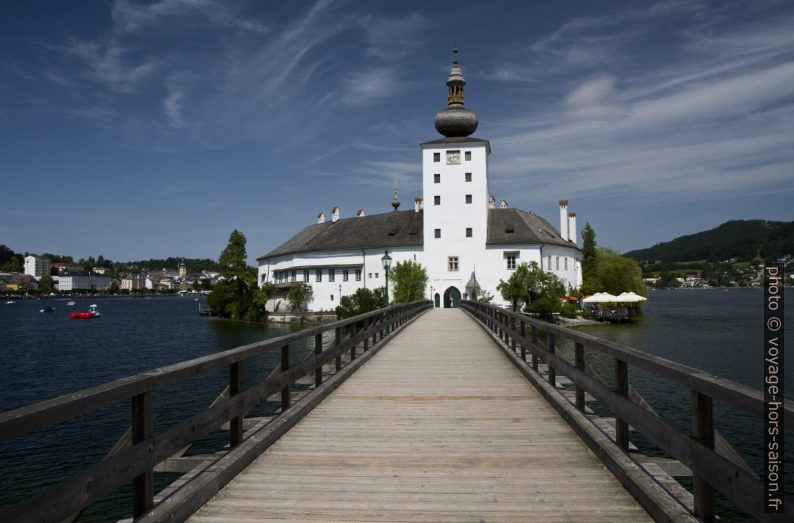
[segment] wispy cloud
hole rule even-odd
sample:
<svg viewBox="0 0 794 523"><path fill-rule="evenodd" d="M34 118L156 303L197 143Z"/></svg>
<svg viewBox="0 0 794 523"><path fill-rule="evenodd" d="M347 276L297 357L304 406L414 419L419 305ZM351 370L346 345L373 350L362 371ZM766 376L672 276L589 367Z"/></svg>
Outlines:
<svg viewBox="0 0 794 523"><path fill-rule="evenodd" d="M421 47L423 39L422 35L428 27L427 19L419 13L414 12L402 17L379 17L368 15L361 18L359 22L366 32L368 45L366 54L385 60L397 60L405 57Z"/></svg>

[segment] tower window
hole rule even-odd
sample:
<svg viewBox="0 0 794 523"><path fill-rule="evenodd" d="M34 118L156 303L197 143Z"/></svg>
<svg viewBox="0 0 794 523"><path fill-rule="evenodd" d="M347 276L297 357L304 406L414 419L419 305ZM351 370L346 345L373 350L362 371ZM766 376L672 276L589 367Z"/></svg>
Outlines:
<svg viewBox="0 0 794 523"><path fill-rule="evenodd" d="M441 200L441 196L439 195L435 195L434 198L434 205L440 205Z"/></svg>
<svg viewBox="0 0 794 523"><path fill-rule="evenodd" d="M440 183L440 173L435 173L434 176L434 183Z"/></svg>
<svg viewBox="0 0 794 523"><path fill-rule="evenodd" d="M472 180L472 173L468 172L466 173L465 174L465 182L471 182Z"/></svg>
<svg viewBox="0 0 794 523"><path fill-rule="evenodd" d="M472 195L468 194L466 195L465 196L465 203L467 204L471 204L472 202Z"/></svg>
<svg viewBox="0 0 794 523"><path fill-rule="evenodd" d="M471 161L471 151L465 151L465 161Z"/></svg>
<svg viewBox="0 0 794 523"><path fill-rule="evenodd" d="M449 165L460 165L460 150L451 150L446 152L446 163Z"/></svg>
<svg viewBox="0 0 794 523"><path fill-rule="evenodd" d="M466 237L471 238L473 234L473 232L472 228L466 228Z"/></svg>
<svg viewBox="0 0 794 523"><path fill-rule="evenodd" d="M449 256L448 259L448 270L451 272L456 272L458 271L459 263L459 257L457 256Z"/></svg>
<svg viewBox="0 0 794 523"><path fill-rule="evenodd" d="M440 162L440 154L439 152L435 152L434 154L433 152L433 161L436 162Z"/></svg>
<svg viewBox="0 0 794 523"><path fill-rule="evenodd" d="M438 228L434 230L434 234L435 238L441 238L441 229L438 229Z"/></svg>

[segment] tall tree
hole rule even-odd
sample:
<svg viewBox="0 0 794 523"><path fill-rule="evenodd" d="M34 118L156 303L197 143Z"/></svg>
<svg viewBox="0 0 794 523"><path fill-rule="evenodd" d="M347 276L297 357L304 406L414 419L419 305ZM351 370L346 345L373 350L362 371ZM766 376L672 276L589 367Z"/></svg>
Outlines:
<svg viewBox="0 0 794 523"><path fill-rule="evenodd" d="M235 228L230 235L227 245L220 255L219 262L221 275L228 278L242 278L246 275L248 268L247 262L246 237Z"/></svg>
<svg viewBox="0 0 794 523"><path fill-rule="evenodd" d="M311 301L313 297L313 290L311 286L304 282L298 282L291 286L287 293L287 299L290 305L291 311L304 311L309 301Z"/></svg>
<svg viewBox="0 0 794 523"><path fill-rule="evenodd" d="M523 303L527 312L534 312L549 320L553 312L559 312L561 308L560 298L565 295L565 285L556 275L543 271L537 263L533 262L520 264L507 281L500 280L497 287L503 298L510 301L513 305L513 311L517 310L519 303Z"/></svg>
<svg viewBox="0 0 794 523"><path fill-rule="evenodd" d="M588 221L582 231L583 245L583 250L582 275L583 279L582 288L583 291L589 293L597 292L599 290L593 287L595 283L598 259L597 261L596 234L594 230L590 225Z"/></svg>
<svg viewBox="0 0 794 523"><path fill-rule="evenodd" d="M396 263L389 273L393 283L393 303L408 303L424 299L428 278L425 268L420 264L411 260Z"/></svg>
<svg viewBox="0 0 794 523"><path fill-rule="evenodd" d="M53 278L49 274L45 274L40 278L39 282L39 289L42 294L50 294L54 289L54 285Z"/></svg>
<svg viewBox="0 0 794 523"><path fill-rule="evenodd" d="M641 295L647 295L647 290L642 279L642 272L637 262L633 259L622 256L614 250L607 248L599 248L597 252L597 260L596 275L593 282L598 292L606 292L617 295L623 292L634 292Z"/></svg>

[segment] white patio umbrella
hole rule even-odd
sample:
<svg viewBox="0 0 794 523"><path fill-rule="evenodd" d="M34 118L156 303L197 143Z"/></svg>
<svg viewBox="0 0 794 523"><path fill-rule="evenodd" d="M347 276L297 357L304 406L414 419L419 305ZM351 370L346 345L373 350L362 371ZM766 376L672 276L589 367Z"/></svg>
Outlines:
<svg viewBox="0 0 794 523"><path fill-rule="evenodd" d="M608 293L597 293L583 299L583 303L601 303L614 302L619 301L617 297Z"/></svg>
<svg viewBox="0 0 794 523"><path fill-rule="evenodd" d="M627 303L635 303L640 302L647 301L647 298L640 296L633 292L624 292L616 297L616 302Z"/></svg>

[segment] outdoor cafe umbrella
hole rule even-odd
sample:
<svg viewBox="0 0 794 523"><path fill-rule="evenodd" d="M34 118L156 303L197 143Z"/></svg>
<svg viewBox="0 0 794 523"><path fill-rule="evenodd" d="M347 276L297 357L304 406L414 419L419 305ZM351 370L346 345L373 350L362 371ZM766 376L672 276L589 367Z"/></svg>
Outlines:
<svg viewBox="0 0 794 523"><path fill-rule="evenodd" d="M619 301L617 297L608 293L597 293L583 299L583 303L603 303L614 302Z"/></svg>
<svg viewBox="0 0 794 523"><path fill-rule="evenodd" d="M647 301L647 298L640 296L633 292L624 292L617 296L615 301L623 303L635 303L640 302Z"/></svg>

